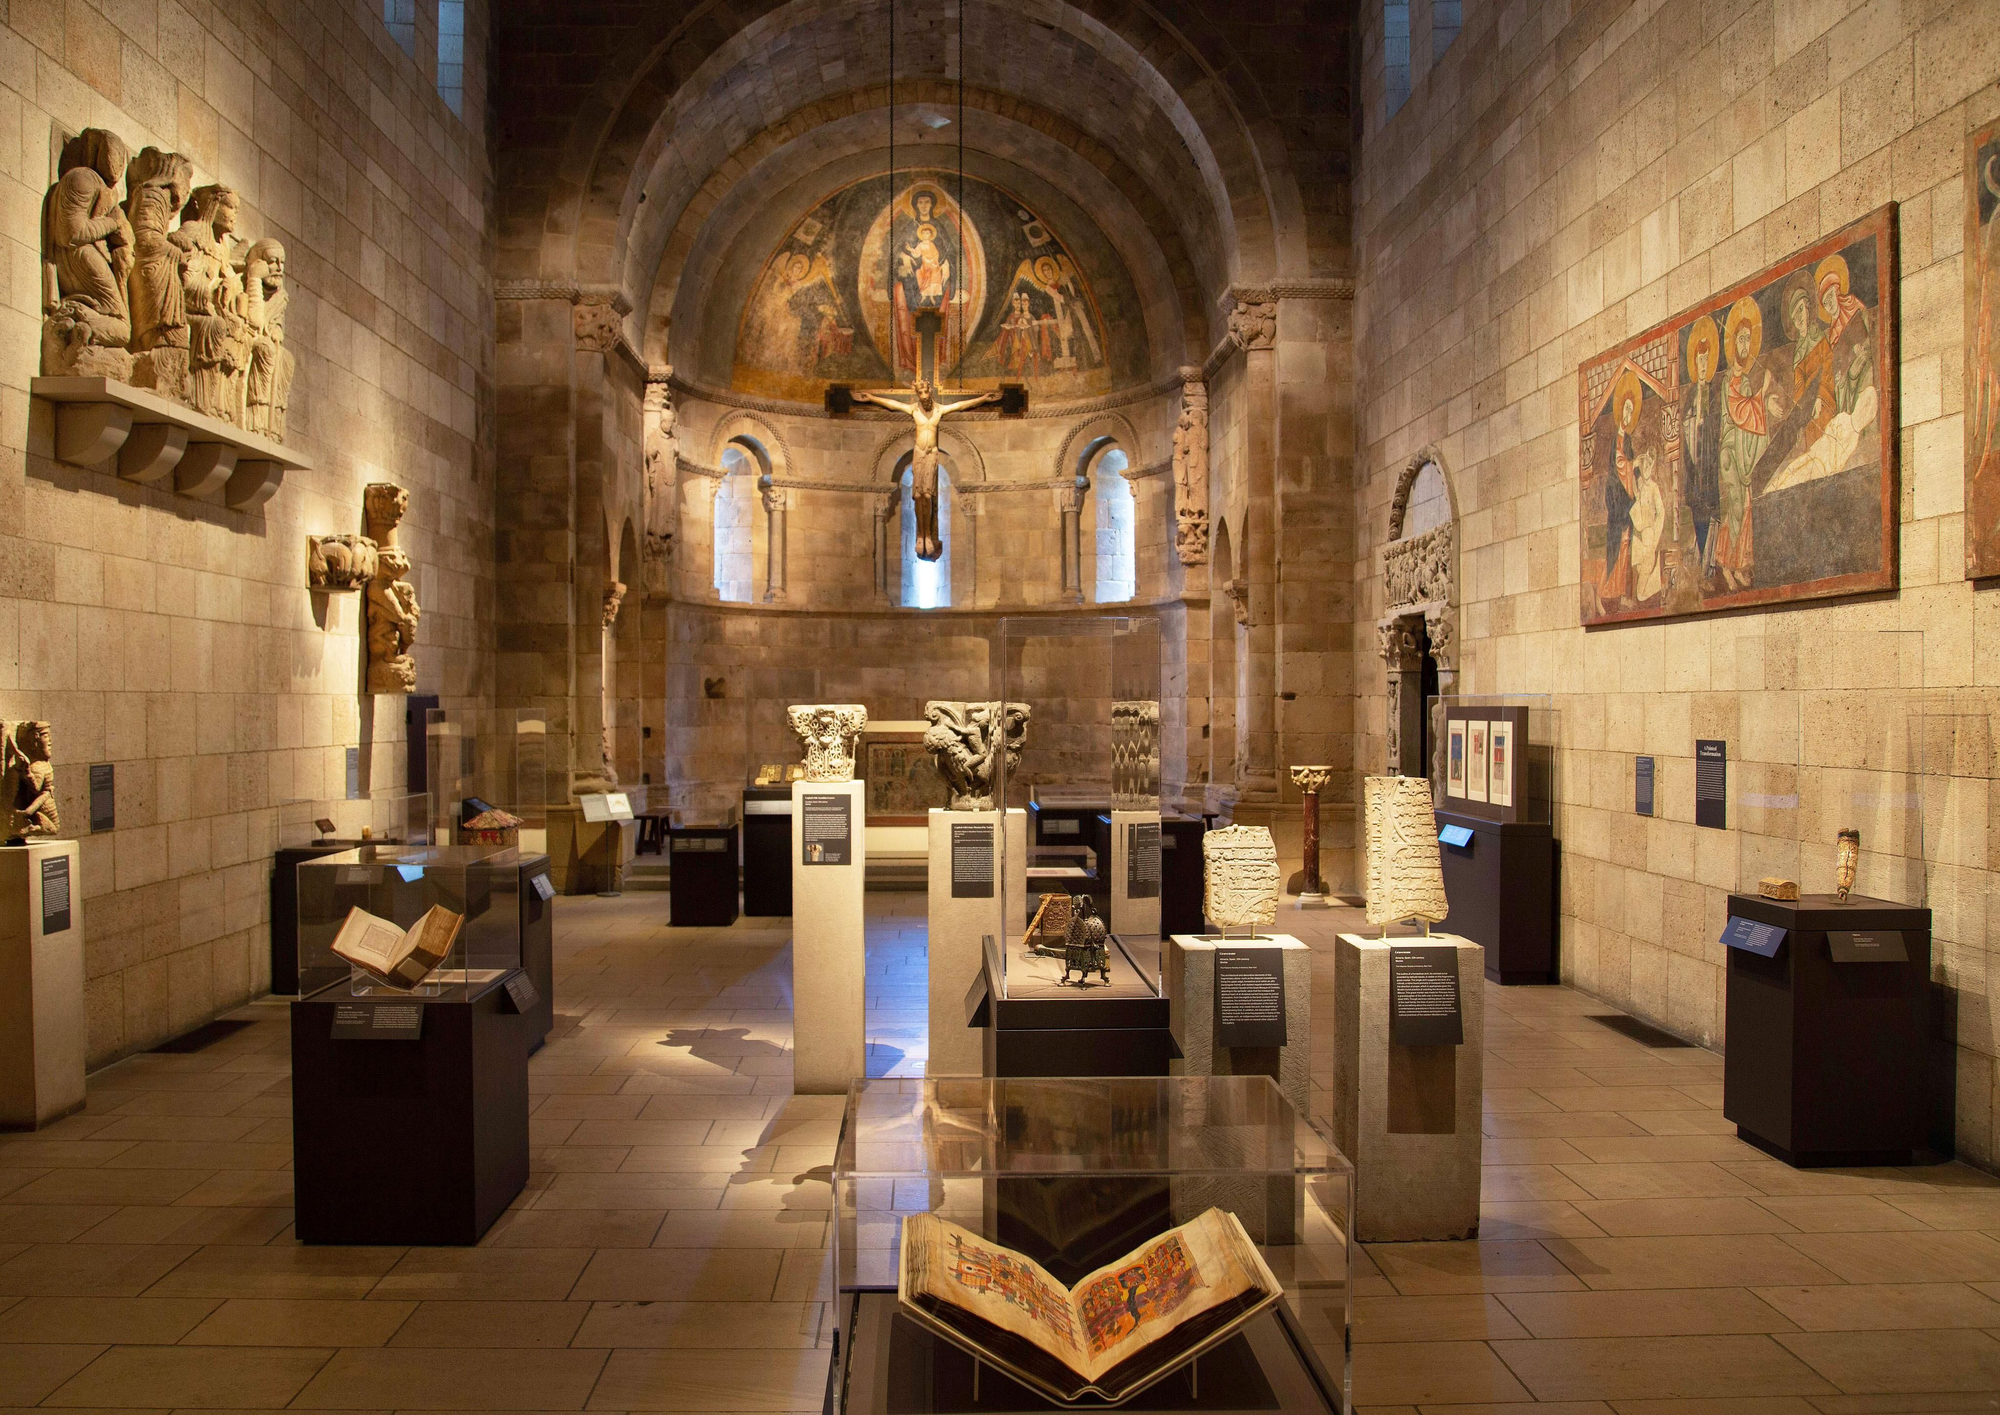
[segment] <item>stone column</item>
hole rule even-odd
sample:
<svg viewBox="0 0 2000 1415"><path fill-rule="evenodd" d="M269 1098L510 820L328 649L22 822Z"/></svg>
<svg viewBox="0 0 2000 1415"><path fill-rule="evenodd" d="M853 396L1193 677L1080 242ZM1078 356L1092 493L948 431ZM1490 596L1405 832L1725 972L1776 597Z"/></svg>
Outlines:
<svg viewBox="0 0 2000 1415"><path fill-rule="evenodd" d="M1277 758L1278 624L1276 598L1278 406L1276 355L1278 305L1268 291L1243 290L1228 317L1229 335L1242 351L1245 364L1245 465L1248 496L1245 543L1236 547L1235 576L1242 584L1243 660L1239 666L1242 686L1237 727L1239 807L1250 806L1250 813L1239 818L1269 821L1278 796Z"/></svg>
<svg viewBox="0 0 2000 1415"><path fill-rule="evenodd" d="M769 474L764 474L759 484L761 498L767 517L767 585L764 600L768 603L783 602L786 597L787 575L787 524L788 492L775 486Z"/></svg>
<svg viewBox="0 0 2000 1415"><path fill-rule="evenodd" d="M1327 892L1321 876L1319 843L1320 807L1319 793L1332 775L1332 767L1324 765L1291 766L1292 781L1302 792L1302 867L1300 881L1296 893L1302 906L1309 900L1323 901Z"/></svg>
<svg viewBox="0 0 2000 1415"><path fill-rule="evenodd" d="M1084 478L1078 477L1072 486L1059 489L1057 494L1060 519L1060 549L1061 565L1060 598L1067 603L1083 603L1085 597L1081 579L1081 552L1080 529L1081 512L1088 484Z"/></svg>

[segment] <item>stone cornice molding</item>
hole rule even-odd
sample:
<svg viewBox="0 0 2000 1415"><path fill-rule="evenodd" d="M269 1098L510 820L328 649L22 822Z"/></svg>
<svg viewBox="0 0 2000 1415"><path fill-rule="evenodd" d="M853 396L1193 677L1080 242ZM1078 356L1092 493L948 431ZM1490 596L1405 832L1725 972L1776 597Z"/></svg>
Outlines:
<svg viewBox="0 0 2000 1415"><path fill-rule="evenodd" d="M607 283L582 283L572 280L529 280L495 280L493 289L496 300L563 300L573 304L584 302L609 304L621 318L632 313L633 304L620 286Z"/></svg>

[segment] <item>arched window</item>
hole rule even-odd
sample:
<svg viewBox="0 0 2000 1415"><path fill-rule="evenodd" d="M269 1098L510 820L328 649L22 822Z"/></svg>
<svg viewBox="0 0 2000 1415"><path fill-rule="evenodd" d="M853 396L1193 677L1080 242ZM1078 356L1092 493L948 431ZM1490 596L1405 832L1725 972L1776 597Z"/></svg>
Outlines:
<svg viewBox="0 0 2000 1415"><path fill-rule="evenodd" d="M1401 529L1403 538L1409 538L1446 523L1452 515L1448 493L1441 470L1436 463L1427 461L1420 469L1411 483Z"/></svg>
<svg viewBox="0 0 2000 1415"><path fill-rule="evenodd" d="M942 548L939 558L931 563L923 560L916 555L916 529L914 499L911 490L913 475L909 457L905 456L899 467L899 478L902 489L900 508L902 581L901 605L923 609L951 606L951 478L946 460L941 456L938 469L938 535Z"/></svg>
<svg viewBox="0 0 2000 1415"><path fill-rule="evenodd" d="M1410 0L1384 0L1384 36L1383 43L1385 120L1395 114L1410 96L1412 81L1410 15Z"/></svg>
<svg viewBox="0 0 2000 1415"><path fill-rule="evenodd" d="M1127 454L1115 442L1102 445L1089 472L1095 523L1095 603L1117 603L1131 600L1136 592L1136 502L1131 484L1124 474L1130 463Z"/></svg>
<svg viewBox="0 0 2000 1415"><path fill-rule="evenodd" d="M758 504L757 480L764 471L755 446L749 439L738 438L725 445L720 461L723 474L715 493L713 527L714 583L719 599L726 602L750 602L753 597L754 573L755 517Z"/></svg>

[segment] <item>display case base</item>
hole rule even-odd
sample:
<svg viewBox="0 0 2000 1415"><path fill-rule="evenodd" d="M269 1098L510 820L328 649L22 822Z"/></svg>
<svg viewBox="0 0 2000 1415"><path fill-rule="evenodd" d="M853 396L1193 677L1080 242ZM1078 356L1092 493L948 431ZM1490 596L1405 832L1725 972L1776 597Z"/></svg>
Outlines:
<svg viewBox="0 0 2000 1415"><path fill-rule="evenodd" d="M296 1237L308 1244L474 1245L525 1186L529 1171L527 1058L533 1020L517 1011L506 981L512 972L471 996L425 999L354 997L346 984L335 984L291 1004ZM422 1007L420 1033L413 1041L335 1034L336 1023L351 1024L355 1009Z"/></svg>
<svg viewBox="0 0 2000 1415"><path fill-rule="evenodd" d="M739 917L739 827L731 825L719 827L674 827L668 831L667 842L670 861L670 927L729 927Z"/></svg>
<svg viewBox="0 0 2000 1415"><path fill-rule="evenodd" d="M1110 984L1083 988L1059 984L1061 961L1027 956L1020 940L1013 940L1006 998L994 972L991 952L975 984L967 1024L983 1030L983 1075L996 1078L1031 1077L1164 1076L1180 1053L1172 1034L1170 1003L1143 980L1114 938Z"/></svg>
<svg viewBox="0 0 2000 1415"><path fill-rule="evenodd" d="M1794 1168L1859 1167L1893 1167L1908 1166L1916 1161L1916 1152L1911 1150L1835 1150L1793 1151L1769 1141L1740 1125L1736 1129L1737 1138Z"/></svg>
<svg viewBox="0 0 2000 1415"><path fill-rule="evenodd" d="M1450 911L1452 931L1481 945L1485 949L1484 977L1503 985L1553 984L1559 981L1556 899L1559 848L1548 823L1502 822L1468 814L1435 811L1438 826L1464 826L1473 832L1472 842L1464 846L1441 843L1440 860Z"/></svg>
<svg viewBox="0 0 2000 1415"><path fill-rule="evenodd" d="M1241 1332L1117 1407L1089 1397L1069 1405L1053 1402L899 1314L895 1292L865 1291L840 1294L849 1307L844 1327L855 1341L845 1391L832 1388L842 1363L833 1361L825 1406L826 1415L886 1415L890 1412L1029 1412L1113 1408L1139 1415L1155 1412L1206 1412L1210 1415L1247 1415L1251 1412L1340 1412L1340 1395L1283 1302L1248 1323Z"/></svg>

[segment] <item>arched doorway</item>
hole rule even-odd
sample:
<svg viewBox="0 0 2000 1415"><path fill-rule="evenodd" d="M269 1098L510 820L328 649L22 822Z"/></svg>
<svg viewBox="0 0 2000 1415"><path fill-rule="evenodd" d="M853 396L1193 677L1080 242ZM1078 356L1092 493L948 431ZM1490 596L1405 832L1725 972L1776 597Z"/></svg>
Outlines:
<svg viewBox="0 0 2000 1415"><path fill-rule="evenodd" d="M1426 448L1411 458L1402 475L1391 507L1384 561L1386 613L1378 622L1379 647L1386 669L1386 771L1402 775L1432 775L1441 729L1428 708L1439 696L1455 692L1458 682L1455 505L1443 461L1434 448Z"/></svg>

